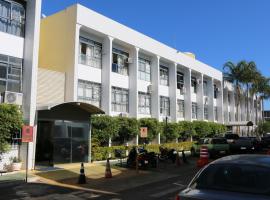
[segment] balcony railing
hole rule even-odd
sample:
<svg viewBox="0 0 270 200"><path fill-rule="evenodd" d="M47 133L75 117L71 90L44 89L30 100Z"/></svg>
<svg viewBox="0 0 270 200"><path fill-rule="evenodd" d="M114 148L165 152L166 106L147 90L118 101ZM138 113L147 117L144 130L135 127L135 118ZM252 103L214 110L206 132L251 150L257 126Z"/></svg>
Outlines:
<svg viewBox="0 0 270 200"><path fill-rule="evenodd" d="M79 57L79 63L85 65L86 65L97 68L101 69L102 63L102 62L101 58L96 58L91 56L83 55L85 54L80 54Z"/></svg>

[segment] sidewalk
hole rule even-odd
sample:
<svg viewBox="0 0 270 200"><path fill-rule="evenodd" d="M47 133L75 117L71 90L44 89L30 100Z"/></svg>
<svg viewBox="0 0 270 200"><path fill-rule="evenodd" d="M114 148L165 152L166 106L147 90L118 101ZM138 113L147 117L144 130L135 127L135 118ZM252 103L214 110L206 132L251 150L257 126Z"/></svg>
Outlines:
<svg viewBox="0 0 270 200"><path fill-rule="evenodd" d="M108 179L104 178L105 170L105 166L100 163L89 164L85 164L85 174L87 178L87 184L81 185L77 184L80 168L80 164L72 164L57 166L65 169L59 169L59 170L44 172L34 172L34 174L37 178L39 183L44 183L57 186L84 190L109 194L114 194L120 191L159 181L178 176L181 172L183 174L188 171L192 170L196 170L195 160L190 160L190 164L182 164L181 166L177 166L174 164L160 164L158 169L144 170L146 171L140 170L138 174L136 170L123 168L116 166L112 166L112 170L113 178Z"/></svg>

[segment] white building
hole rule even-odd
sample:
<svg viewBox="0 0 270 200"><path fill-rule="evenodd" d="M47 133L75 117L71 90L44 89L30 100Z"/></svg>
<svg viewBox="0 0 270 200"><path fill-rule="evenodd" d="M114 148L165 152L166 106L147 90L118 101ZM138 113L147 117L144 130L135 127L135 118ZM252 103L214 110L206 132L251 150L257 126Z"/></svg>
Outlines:
<svg viewBox="0 0 270 200"><path fill-rule="evenodd" d="M23 111L25 124L33 126L35 122L36 106L36 83L38 64L39 35L41 3L41 0L0 0L0 84L1 102L17 104L21 106ZM13 135L12 149L8 154L3 156L3 159L0 163L0 169L3 168L3 164L9 162L9 157L15 156L25 158L26 146L24 143L21 147L21 155L18 155L18 140L15 138L20 138L20 135ZM29 143L29 152L33 152L33 143ZM29 165L32 166L32 160L29 158Z"/></svg>
<svg viewBox="0 0 270 200"><path fill-rule="evenodd" d="M8 45L0 45L0 54L23 59L20 64L24 77L20 77L22 90L10 91L18 93L23 93L23 105L25 117L27 124L38 126L37 139L30 147L29 151L30 155L29 166L33 168L36 162L46 161L55 163L89 161L91 157L89 117L93 113L105 113L112 116L126 116L138 118L147 117L152 117L162 121L166 118L173 122L184 120L203 120L235 125L236 119L245 123L245 107L241 108L239 114L241 118L235 118L235 91L229 82L223 83L223 77L222 72L197 60L192 53L182 53L155 40L78 4L72 6L60 12L41 20L38 71L37 67L37 54L39 35L40 1L22 1L26 9L26 22L25 35L19 37L4 31L0 32L0 42ZM7 84L4 89L0 84L3 93L10 90ZM0 0L0 5L7 0ZM252 101L250 110L254 109ZM21 152L25 153L24 145Z"/></svg>

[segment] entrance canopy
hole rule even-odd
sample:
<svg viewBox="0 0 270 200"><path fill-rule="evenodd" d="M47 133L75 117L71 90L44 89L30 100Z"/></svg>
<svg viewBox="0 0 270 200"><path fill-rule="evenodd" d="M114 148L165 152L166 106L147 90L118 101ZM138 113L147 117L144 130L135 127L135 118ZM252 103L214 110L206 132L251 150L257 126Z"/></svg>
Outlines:
<svg viewBox="0 0 270 200"><path fill-rule="evenodd" d="M234 122L230 122L226 125L229 126L253 126L254 125L252 121L244 121L236 122L238 121Z"/></svg>

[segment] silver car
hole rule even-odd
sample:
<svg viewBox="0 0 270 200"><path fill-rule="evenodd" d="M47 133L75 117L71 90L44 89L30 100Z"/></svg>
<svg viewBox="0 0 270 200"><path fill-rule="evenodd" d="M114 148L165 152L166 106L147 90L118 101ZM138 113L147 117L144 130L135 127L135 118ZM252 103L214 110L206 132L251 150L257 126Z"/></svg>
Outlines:
<svg viewBox="0 0 270 200"><path fill-rule="evenodd" d="M186 189L181 192L177 195L176 200L270 200L270 156L266 155L234 155L221 158L211 163L198 172Z"/></svg>

